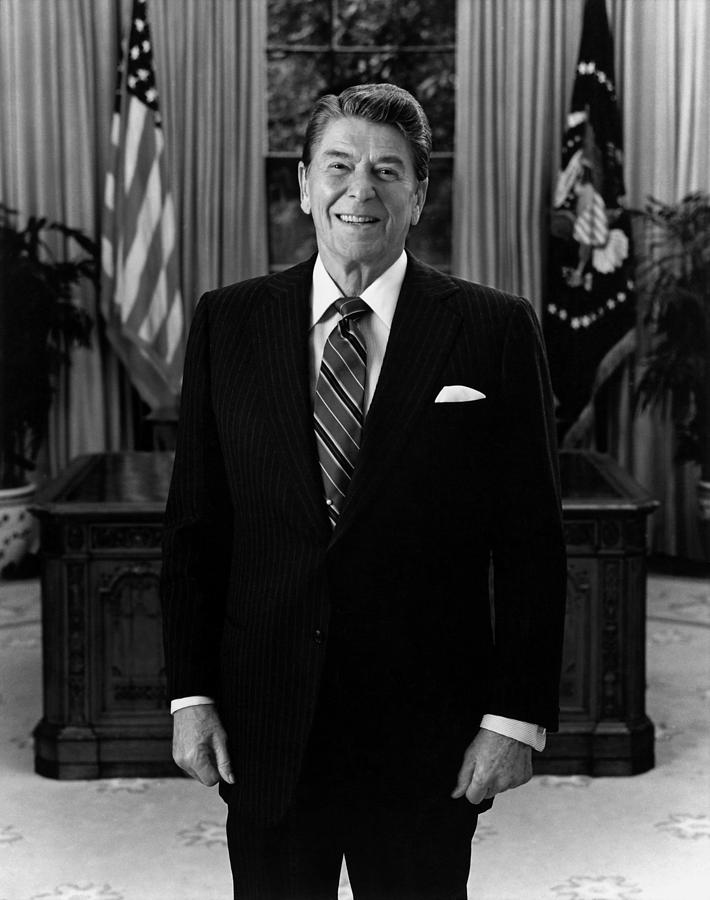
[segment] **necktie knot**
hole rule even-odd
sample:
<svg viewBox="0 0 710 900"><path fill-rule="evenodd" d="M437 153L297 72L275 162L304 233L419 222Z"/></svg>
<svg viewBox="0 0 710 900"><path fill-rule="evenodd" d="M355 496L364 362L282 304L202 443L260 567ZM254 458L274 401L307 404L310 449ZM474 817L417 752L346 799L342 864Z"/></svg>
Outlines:
<svg viewBox="0 0 710 900"><path fill-rule="evenodd" d="M366 302L361 298L356 296L354 297L342 297L334 301L335 308L343 318L348 319L356 317L368 312L370 308Z"/></svg>

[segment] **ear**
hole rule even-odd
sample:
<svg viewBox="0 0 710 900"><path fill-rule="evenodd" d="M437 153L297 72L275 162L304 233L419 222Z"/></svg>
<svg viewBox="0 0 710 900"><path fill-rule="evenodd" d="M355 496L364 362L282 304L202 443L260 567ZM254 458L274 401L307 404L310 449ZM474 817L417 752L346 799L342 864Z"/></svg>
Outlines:
<svg viewBox="0 0 710 900"><path fill-rule="evenodd" d="M426 197L428 185L428 179L419 182L416 191L412 210L411 225L416 225L420 219Z"/></svg>
<svg viewBox="0 0 710 900"><path fill-rule="evenodd" d="M308 215L310 214L311 210L310 200L308 194L308 187L307 170L303 162L299 162L298 167L298 177L300 189L300 205L303 212Z"/></svg>

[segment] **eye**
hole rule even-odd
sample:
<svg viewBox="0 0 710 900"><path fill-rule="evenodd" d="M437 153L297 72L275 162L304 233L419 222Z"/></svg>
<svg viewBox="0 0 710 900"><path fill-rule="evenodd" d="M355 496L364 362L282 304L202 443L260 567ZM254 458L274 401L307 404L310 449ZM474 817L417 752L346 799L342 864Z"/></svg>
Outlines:
<svg viewBox="0 0 710 900"><path fill-rule="evenodd" d="M387 167L381 167L377 169L377 176L385 180L393 180L398 178L398 172L394 169Z"/></svg>

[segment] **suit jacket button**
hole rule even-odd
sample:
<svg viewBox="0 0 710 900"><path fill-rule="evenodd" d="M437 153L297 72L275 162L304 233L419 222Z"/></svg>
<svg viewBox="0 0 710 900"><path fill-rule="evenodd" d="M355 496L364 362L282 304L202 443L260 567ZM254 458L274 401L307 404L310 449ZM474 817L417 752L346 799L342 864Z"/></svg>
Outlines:
<svg viewBox="0 0 710 900"><path fill-rule="evenodd" d="M314 632L314 639L317 644L323 644L325 640L325 635L324 631L317 627Z"/></svg>

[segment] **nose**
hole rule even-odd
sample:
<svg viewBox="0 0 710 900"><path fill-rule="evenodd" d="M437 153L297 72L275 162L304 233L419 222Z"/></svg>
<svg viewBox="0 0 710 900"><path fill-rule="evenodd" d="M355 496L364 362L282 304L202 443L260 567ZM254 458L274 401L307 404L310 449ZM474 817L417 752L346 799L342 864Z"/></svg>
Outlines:
<svg viewBox="0 0 710 900"><path fill-rule="evenodd" d="M353 198L359 201L363 201L373 198L376 194L372 177L370 173L361 169L356 169L352 172L348 188L348 195Z"/></svg>

